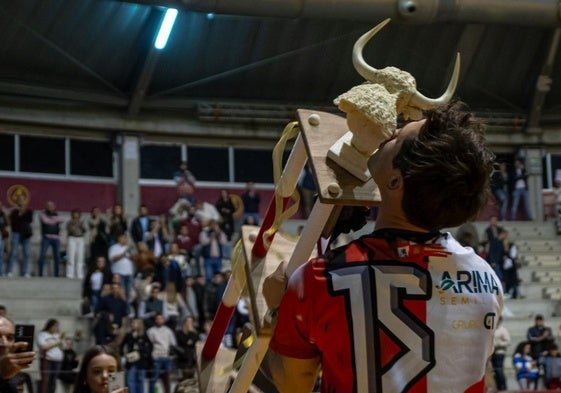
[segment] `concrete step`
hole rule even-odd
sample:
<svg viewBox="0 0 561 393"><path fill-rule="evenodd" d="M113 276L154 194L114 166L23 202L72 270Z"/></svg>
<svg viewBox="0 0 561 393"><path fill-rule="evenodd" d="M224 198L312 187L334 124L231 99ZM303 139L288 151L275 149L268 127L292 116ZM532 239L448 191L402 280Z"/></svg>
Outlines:
<svg viewBox="0 0 561 393"><path fill-rule="evenodd" d="M551 287L543 288L542 293L543 298L552 300L559 301L561 300L561 288L557 286L553 287Z"/></svg>
<svg viewBox="0 0 561 393"><path fill-rule="evenodd" d="M549 276L547 277L536 277L534 281L540 283L544 285L546 284L550 285L555 286L561 285L561 277L555 276Z"/></svg>
<svg viewBox="0 0 561 393"><path fill-rule="evenodd" d="M548 222L543 223L527 222L504 222L500 224L509 232L509 238L510 238L516 241L526 239L537 239L544 238L555 239L557 235L553 224ZM483 230L483 232L488 225L486 222Z"/></svg>
<svg viewBox="0 0 561 393"><path fill-rule="evenodd" d="M21 318L25 318L30 316L45 317L53 317L66 316L75 317L80 315L81 290L82 284L81 280L77 280L62 278L45 277L19 278L11 278L3 277L0 281L0 295L1 303L7 307L10 316Z"/></svg>
<svg viewBox="0 0 561 393"><path fill-rule="evenodd" d="M557 301L561 300L561 286L550 282L531 281L528 277L531 277L532 272L525 272L522 268L518 273L523 282L519 287L519 291L522 296L527 299L544 299L553 301ZM518 300L517 298L512 300Z"/></svg>
<svg viewBox="0 0 561 393"><path fill-rule="evenodd" d="M511 339L511 345L514 343L515 339L519 342L525 339L528 328L534 325L534 319L536 314L529 313L523 318L503 318L503 323L510 333ZM555 317L544 315L544 319L545 325L550 327L555 335L556 334L561 323L561 317ZM508 308L510 304L516 300L508 300L504 303ZM511 353L515 348L511 348Z"/></svg>
<svg viewBox="0 0 561 393"><path fill-rule="evenodd" d="M556 238L552 238L554 239L544 237L539 239L521 239L516 241L516 245L520 247L561 247L561 242Z"/></svg>
<svg viewBox="0 0 561 393"><path fill-rule="evenodd" d="M518 249L519 253L524 254L541 254L552 255L561 253L561 246L555 245L556 246L551 245L545 246L547 245L528 245L524 246L519 246Z"/></svg>
<svg viewBox="0 0 561 393"><path fill-rule="evenodd" d="M523 266L518 269L518 275L520 279L521 279L523 283L531 283L535 281L539 278L544 277L550 273L551 273L551 276L555 276L556 274L561 273L561 266L551 267L540 266L538 267L527 266Z"/></svg>
<svg viewBox="0 0 561 393"><path fill-rule="evenodd" d="M546 299L545 295L545 291L551 288L547 284L543 284L538 282L529 282L525 280L522 285L520 285L519 289L521 294L526 298L531 299Z"/></svg>
<svg viewBox="0 0 561 393"><path fill-rule="evenodd" d="M522 263L527 266L532 267L557 267L561 268L561 253L527 253L522 255Z"/></svg>
<svg viewBox="0 0 561 393"><path fill-rule="evenodd" d="M522 299L505 299L505 308L503 311L503 315L505 318L516 319L533 318L534 315L541 314L546 318L552 316L556 308L556 301L552 301L539 298L526 298Z"/></svg>
<svg viewBox="0 0 561 393"><path fill-rule="evenodd" d="M41 316L19 316L10 314L10 318L17 324L29 324L34 325L36 334L41 330L42 330L47 320L54 317L59 323L59 332L65 332L68 337L75 337L76 340L85 339L92 337L91 333L92 319L83 317L65 316L53 315L45 317Z"/></svg>
<svg viewBox="0 0 561 393"><path fill-rule="evenodd" d="M4 299L7 298L62 298L66 297L71 298L81 298L82 280L74 279L69 279L61 277L33 277L29 278L15 277L9 278L4 276L0 278L0 298Z"/></svg>
<svg viewBox="0 0 561 393"><path fill-rule="evenodd" d="M527 253L520 254L520 258L522 258L526 263L540 262L544 263L555 262L561 265L561 253L541 252L543 253L535 252L529 252Z"/></svg>
<svg viewBox="0 0 561 393"><path fill-rule="evenodd" d="M7 307L11 316L16 317L25 317L30 315L39 316L53 316L57 317L62 316L78 317L80 314L81 300L74 298L55 298L51 297L44 299L16 298L8 299L4 298L2 300Z"/></svg>
<svg viewBox="0 0 561 393"><path fill-rule="evenodd" d="M546 269L544 270L533 270L532 273L532 277L536 279L547 278L561 278L561 270L556 270Z"/></svg>
<svg viewBox="0 0 561 393"><path fill-rule="evenodd" d="M549 222L538 222L516 221L504 221L499 223L499 225L506 229L509 233L509 238L513 240L524 239L539 239L544 238L555 239L557 235L553 223ZM476 221L474 224L480 237L480 238L484 237L485 231L489 225L489 221ZM457 232L457 227L445 229L454 234Z"/></svg>

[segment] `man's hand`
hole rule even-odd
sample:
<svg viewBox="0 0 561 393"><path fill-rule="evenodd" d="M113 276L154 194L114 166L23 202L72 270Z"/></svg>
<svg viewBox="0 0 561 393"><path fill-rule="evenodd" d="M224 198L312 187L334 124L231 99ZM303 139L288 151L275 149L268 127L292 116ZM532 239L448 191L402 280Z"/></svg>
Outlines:
<svg viewBox="0 0 561 393"><path fill-rule="evenodd" d="M16 375L20 370L28 368L33 360L35 359L35 352L31 351L27 352L16 353L16 351L27 347L27 342L17 342L10 348L9 352L1 356L0 357L0 379L9 379Z"/></svg>
<svg viewBox="0 0 561 393"><path fill-rule="evenodd" d="M282 298L285 292L288 280L286 276L286 267L287 263L284 261L282 261L274 272L270 275L266 277L263 283L263 289L262 291L269 310L273 310L279 307Z"/></svg>
<svg viewBox="0 0 561 393"><path fill-rule="evenodd" d="M538 341L550 340L550 332L547 328L538 339Z"/></svg>

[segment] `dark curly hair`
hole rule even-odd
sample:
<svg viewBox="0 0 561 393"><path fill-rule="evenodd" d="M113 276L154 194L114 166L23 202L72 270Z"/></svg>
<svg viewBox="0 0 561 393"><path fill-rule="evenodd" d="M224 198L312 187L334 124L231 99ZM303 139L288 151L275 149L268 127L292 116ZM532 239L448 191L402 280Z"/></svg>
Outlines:
<svg viewBox="0 0 561 393"><path fill-rule="evenodd" d="M55 319L51 318L47 320L44 326L42 331L46 331L50 330L53 326L58 324L58 321Z"/></svg>
<svg viewBox="0 0 561 393"><path fill-rule="evenodd" d="M404 191L402 205L403 211L410 222L418 226L431 230L457 226L475 217L488 200L490 177L493 170L495 156L485 145L483 124L475 118L465 103L458 101L427 111L425 124L421 128L417 137L404 140L401 148L393 161L393 166L401 171L404 183Z"/></svg>
<svg viewBox="0 0 561 393"><path fill-rule="evenodd" d="M91 393L91 389L87 383L87 374L90 363L95 357L102 354L106 354L111 356L115 359L117 366L117 370L121 369L120 368L120 361L117 355L111 350L108 347L100 345L96 345L87 350L83 357L73 389L73 393Z"/></svg>

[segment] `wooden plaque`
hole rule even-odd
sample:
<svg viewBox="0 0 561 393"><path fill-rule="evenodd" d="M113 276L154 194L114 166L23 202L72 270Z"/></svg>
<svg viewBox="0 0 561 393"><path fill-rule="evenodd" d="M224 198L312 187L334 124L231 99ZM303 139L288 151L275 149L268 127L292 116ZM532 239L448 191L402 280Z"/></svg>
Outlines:
<svg viewBox="0 0 561 393"><path fill-rule="evenodd" d="M318 189L318 194L322 203L333 204L367 206L377 206L381 200L379 190L372 179L364 182L354 176L327 157L327 152L332 145L348 132L348 128L345 118L329 113L302 109L298 109L297 114L308 156L308 161L311 165L312 170ZM339 193L330 193L329 186L333 189L333 185L337 185L340 189ZM312 114L319 116L319 123L308 120Z"/></svg>

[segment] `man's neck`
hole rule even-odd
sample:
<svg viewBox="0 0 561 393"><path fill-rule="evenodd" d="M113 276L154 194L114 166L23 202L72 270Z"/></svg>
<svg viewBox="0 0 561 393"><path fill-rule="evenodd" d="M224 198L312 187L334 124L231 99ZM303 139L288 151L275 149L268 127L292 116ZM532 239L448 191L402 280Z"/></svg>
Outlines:
<svg viewBox="0 0 561 393"><path fill-rule="evenodd" d="M375 228L376 230L383 229L398 229L410 231L421 232L429 232L427 229L417 226L409 222L402 211L400 210L385 208L381 206L378 212L378 215L376 219Z"/></svg>

